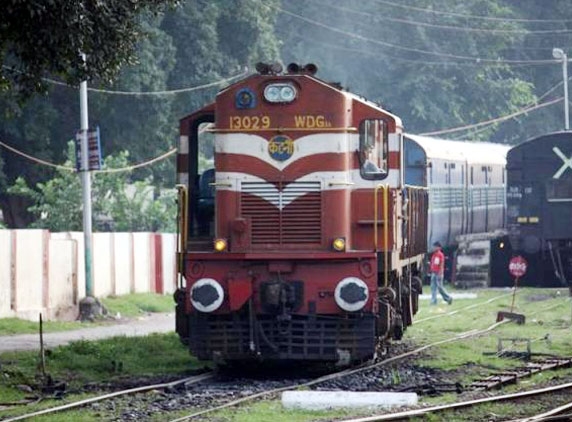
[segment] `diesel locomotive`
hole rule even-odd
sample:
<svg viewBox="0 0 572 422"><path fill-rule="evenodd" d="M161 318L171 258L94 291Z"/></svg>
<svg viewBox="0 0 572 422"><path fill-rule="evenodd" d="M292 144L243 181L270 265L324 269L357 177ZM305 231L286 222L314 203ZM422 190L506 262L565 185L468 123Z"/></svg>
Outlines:
<svg viewBox="0 0 572 422"><path fill-rule="evenodd" d="M514 147L509 151L507 159L507 170L508 176L507 199L508 230L513 254L520 254L529 262L527 273L519 280L523 285L568 286L572 290L572 132L568 131L548 134L531 139Z"/></svg>
<svg viewBox="0 0 572 422"><path fill-rule="evenodd" d="M220 91L214 102L181 119L177 163L179 198L178 270L181 282L176 294L176 332L197 358L225 363L253 360L353 363L372 358L388 339L399 339L417 311L421 284L420 273L427 246L428 193L426 184L405 180L404 134L401 120L383 107L316 77L316 66L290 64L284 72L280 65L258 64L256 73ZM204 151L215 148L213 165L205 164Z"/></svg>

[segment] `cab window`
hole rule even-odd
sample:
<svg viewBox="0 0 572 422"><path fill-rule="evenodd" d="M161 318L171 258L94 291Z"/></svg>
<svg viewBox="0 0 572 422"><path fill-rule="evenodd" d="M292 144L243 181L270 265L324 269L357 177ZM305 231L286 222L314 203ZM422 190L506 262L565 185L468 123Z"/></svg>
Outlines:
<svg viewBox="0 0 572 422"><path fill-rule="evenodd" d="M377 119L368 119L361 121L359 129L359 153L360 171L362 178L370 180L378 180L387 177L387 133L385 121Z"/></svg>

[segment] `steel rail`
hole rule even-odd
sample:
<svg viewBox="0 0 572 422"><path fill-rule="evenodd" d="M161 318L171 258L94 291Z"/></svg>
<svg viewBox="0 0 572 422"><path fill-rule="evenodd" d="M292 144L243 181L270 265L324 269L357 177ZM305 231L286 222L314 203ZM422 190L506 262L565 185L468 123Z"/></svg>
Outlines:
<svg viewBox="0 0 572 422"><path fill-rule="evenodd" d="M479 404L500 401L516 399L520 398L540 395L548 393L572 388L572 382L560 385L534 390L478 399L467 401L412 410L382 415L377 415L368 417L344 420L343 422L366 422L383 421L407 418L424 415L428 413L446 410L450 410L472 406ZM523 419L524 422L530 419ZM536 421L541 419L532 419Z"/></svg>
<svg viewBox="0 0 572 422"><path fill-rule="evenodd" d="M486 328L481 330L471 330L446 339L429 344L410 351L384 360L377 363L362 366L353 369L349 369L324 376L305 383L297 383L287 386L264 391L235 400L210 408L199 411L170 421L171 422L180 422L187 421L193 418L227 408L259 398L272 395L295 388L307 387L331 380L336 379L382 366L422 352L433 347L477 336L491 331L495 329L499 326L509 322L509 320L505 320L497 322ZM548 307L537 310L530 315L535 314L560 305L559 303ZM491 299L497 299L502 296ZM511 295L509 294L503 296Z"/></svg>
<svg viewBox="0 0 572 422"><path fill-rule="evenodd" d="M454 315L462 311L465 311L486 304L491 303L497 300L511 295L513 293L509 293L497 296L496 296L485 301L474 304L461 308L442 314L431 316L417 320L413 320L413 324L416 324L435 319L438 319L442 317Z"/></svg>
<svg viewBox="0 0 572 422"><path fill-rule="evenodd" d="M426 345L405 353L391 357L380 362L342 371L327 375L305 383L297 383L287 386L264 391L235 400L210 408L199 411L170 421L171 422L180 422L187 421L193 418L227 408L259 398L276 394L290 389L311 386L324 382L372 369L385 365L422 352L432 347L484 334L493 330L504 323L508 322L508 320L503 320L481 330L471 330L457 335L457 336L442 340Z"/></svg>
<svg viewBox="0 0 572 422"><path fill-rule="evenodd" d="M55 407L49 408L3 420L5 422L10 422L22 420L47 414L84 406L93 403L124 395L127 395L151 390L168 388L187 383L196 383L207 380L213 377L214 373L210 372L207 373L170 382L143 386L114 392L78 401Z"/></svg>
<svg viewBox="0 0 572 422"><path fill-rule="evenodd" d="M550 420L552 416L559 415L563 412L572 409L572 402L568 403L550 410L541 414L538 414L534 416L521 419L519 419L515 422L532 422L539 421Z"/></svg>

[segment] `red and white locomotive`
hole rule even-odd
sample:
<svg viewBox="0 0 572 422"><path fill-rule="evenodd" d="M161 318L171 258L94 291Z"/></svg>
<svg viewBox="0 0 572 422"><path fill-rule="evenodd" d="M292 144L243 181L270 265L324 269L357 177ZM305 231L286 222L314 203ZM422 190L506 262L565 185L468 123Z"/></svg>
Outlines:
<svg viewBox="0 0 572 422"><path fill-rule="evenodd" d="M418 276L427 244L427 187L405 185L404 178L403 130L401 120L380 106L315 77L316 66L289 65L285 73L279 65L258 64L256 73L220 91L213 103L180 120L180 143L177 164L179 183L179 271L182 283L176 294L176 327L180 338L198 358L226 362L260 359L271 361L324 361L350 363L372 358L381 344L389 338L399 339L417 311L421 282ZM211 137L214 148L214 168L201 169L201 139Z"/></svg>

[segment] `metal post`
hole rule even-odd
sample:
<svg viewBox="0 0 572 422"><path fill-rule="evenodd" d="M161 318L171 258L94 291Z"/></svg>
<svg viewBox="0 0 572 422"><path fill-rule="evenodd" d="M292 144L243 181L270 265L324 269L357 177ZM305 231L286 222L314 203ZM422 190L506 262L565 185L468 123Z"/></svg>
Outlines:
<svg viewBox="0 0 572 422"><path fill-rule="evenodd" d="M564 94L564 101L565 123L565 130L570 130L569 119L569 113L568 90L568 79L567 62L568 64L567 56L562 49L558 48L553 48L552 53L553 57L558 60L562 61L563 76Z"/></svg>
<svg viewBox="0 0 572 422"><path fill-rule="evenodd" d="M80 82L80 108L81 128L82 137L81 142L82 146L81 151L81 166L83 170L81 171L82 191L83 213L84 249L85 261L85 277L86 297L93 297L92 270L92 215L91 192L91 180L89 168L89 155L88 132L89 127L88 114L87 85L87 81ZM82 54L83 58L85 62L85 55Z"/></svg>
<svg viewBox="0 0 572 422"><path fill-rule="evenodd" d="M562 62L563 70L564 91L565 123L565 129L568 130L570 129L569 120L569 113L568 90L568 78L567 63L568 63L566 54L563 54Z"/></svg>

